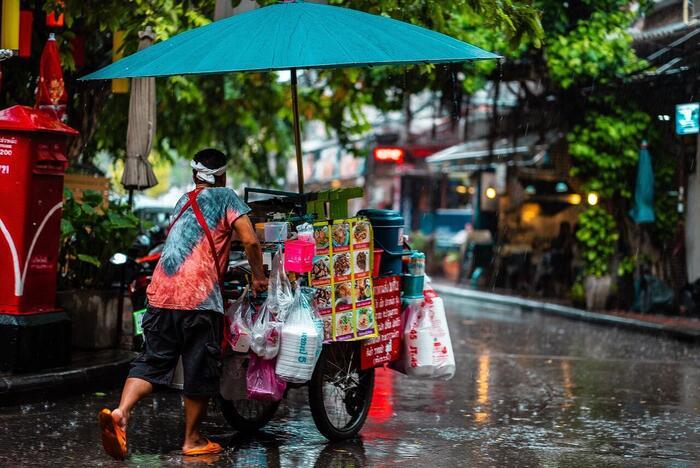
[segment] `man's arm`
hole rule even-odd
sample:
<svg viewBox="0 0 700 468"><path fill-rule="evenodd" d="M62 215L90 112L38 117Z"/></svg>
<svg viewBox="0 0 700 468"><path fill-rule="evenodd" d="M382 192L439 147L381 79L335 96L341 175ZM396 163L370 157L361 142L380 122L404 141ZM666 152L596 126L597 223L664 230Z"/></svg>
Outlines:
<svg viewBox="0 0 700 468"><path fill-rule="evenodd" d="M249 217L246 214L238 218L234 223L233 227L244 247L246 255L252 271L252 286L254 292L266 292L268 285L268 281L264 274L261 246Z"/></svg>

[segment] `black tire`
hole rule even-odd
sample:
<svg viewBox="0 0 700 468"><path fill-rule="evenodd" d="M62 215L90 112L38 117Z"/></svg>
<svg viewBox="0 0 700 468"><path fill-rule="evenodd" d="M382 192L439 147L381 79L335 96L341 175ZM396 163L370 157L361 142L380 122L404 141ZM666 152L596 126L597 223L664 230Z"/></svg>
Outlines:
<svg viewBox="0 0 700 468"><path fill-rule="evenodd" d="M324 347L309 384L309 402L312 415L319 432L332 441L346 440L355 437L363 427L371 405L374 382L374 369L360 370L360 343L332 343ZM324 396L324 387L327 392Z"/></svg>
<svg viewBox="0 0 700 468"><path fill-rule="evenodd" d="M218 405L224 417L231 427L236 430L242 432L256 432L263 428L274 416L281 402L274 402L250 400L225 400L220 394L217 398Z"/></svg>

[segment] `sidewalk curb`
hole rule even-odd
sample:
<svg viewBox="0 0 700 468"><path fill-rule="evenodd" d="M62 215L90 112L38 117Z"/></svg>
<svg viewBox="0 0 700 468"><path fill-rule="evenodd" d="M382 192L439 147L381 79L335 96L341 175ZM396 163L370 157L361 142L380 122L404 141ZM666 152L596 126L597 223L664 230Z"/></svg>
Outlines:
<svg viewBox="0 0 700 468"><path fill-rule="evenodd" d="M0 406L9 404L13 404L49 395L77 393L115 385L123 381L128 372L129 366L136 353L128 351L124 351L111 360L89 366L49 370L43 373L37 373L0 376Z"/></svg>
<svg viewBox="0 0 700 468"><path fill-rule="evenodd" d="M437 283L432 283L433 288L439 293L444 295L488 302L536 310L553 315L564 317L569 319L616 326L617 327L664 335L690 342L700 344L700 330L690 330L628 318L614 316L536 300L519 297L468 289Z"/></svg>

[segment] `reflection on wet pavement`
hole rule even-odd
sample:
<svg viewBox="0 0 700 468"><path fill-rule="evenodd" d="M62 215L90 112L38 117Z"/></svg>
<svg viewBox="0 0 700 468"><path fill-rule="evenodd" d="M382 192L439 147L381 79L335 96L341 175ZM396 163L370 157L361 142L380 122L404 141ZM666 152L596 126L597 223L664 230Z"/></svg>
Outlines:
<svg viewBox="0 0 700 468"><path fill-rule="evenodd" d="M377 372L373 407L360 440L328 444L313 426L304 389L293 391L273 422L259 436L236 434L213 408L205 432L227 447L224 453L209 458L183 457L178 453L183 429L181 400L177 393L160 393L140 404L133 416L129 433L131 456L125 463L111 461L101 452L95 415L102 406L115 406L119 392L81 395L60 400L0 408L0 465L111 466L246 466L297 467L419 465L466 466L695 466L700 456L700 348L662 338L484 304L447 299L447 304L458 368L455 378L449 382L413 380L389 370Z"/></svg>

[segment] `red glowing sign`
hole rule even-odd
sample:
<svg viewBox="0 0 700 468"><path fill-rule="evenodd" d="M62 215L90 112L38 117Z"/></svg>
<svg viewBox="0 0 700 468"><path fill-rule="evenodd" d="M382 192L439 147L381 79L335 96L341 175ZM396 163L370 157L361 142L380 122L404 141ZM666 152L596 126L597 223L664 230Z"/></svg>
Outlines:
<svg viewBox="0 0 700 468"><path fill-rule="evenodd" d="M381 147L374 149L374 157L376 161L385 162L389 162L399 164L403 164L405 156L405 152L404 149L395 147Z"/></svg>

